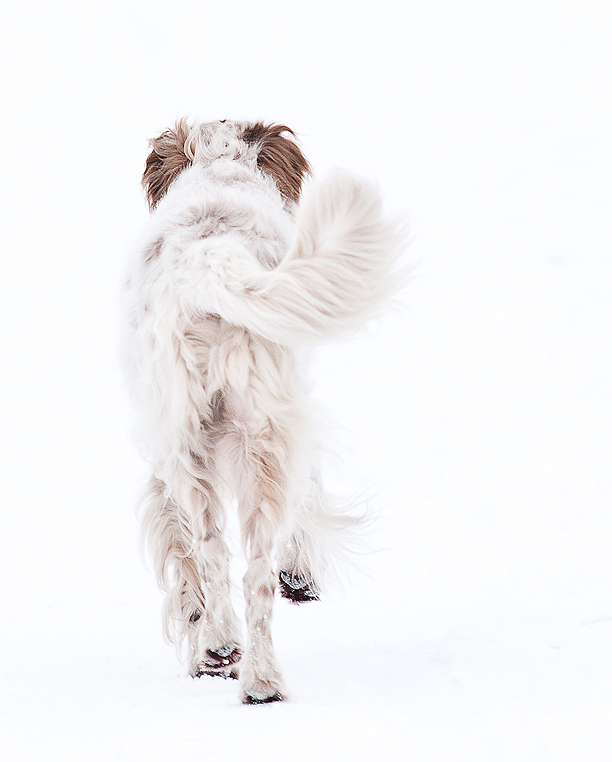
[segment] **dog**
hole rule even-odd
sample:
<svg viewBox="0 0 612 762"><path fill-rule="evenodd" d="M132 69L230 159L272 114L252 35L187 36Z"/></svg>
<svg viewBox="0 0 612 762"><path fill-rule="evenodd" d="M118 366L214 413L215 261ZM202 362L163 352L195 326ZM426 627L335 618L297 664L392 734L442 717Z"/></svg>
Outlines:
<svg viewBox="0 0 612 762"><path fill-rule="evenodd" d="M142 527L160 586L166 593L163 616L165 637L179 645L187 640L189 674L239 678L239 696L245 704L283 701L287 695L274 654L270 628L275 590L294 604L318 600L334 546L355 520L335 507L321 482L318 463L319 445L302 366L304 348L351 335L378 311L403 280L396 263L404 242L401 224L384 217L378 192L368 183L341 171L301 192L312 172L293 131L284 125L221 120L208 123L179 121L152 141L142 180L151 213L141 245L137 247L125 288L127 375L139 414L139 443L154 472L142 502ZM234 498L248 567L243 580L247 636L245 646L230 597L229 552L224 536L227 500Z"/></svg>

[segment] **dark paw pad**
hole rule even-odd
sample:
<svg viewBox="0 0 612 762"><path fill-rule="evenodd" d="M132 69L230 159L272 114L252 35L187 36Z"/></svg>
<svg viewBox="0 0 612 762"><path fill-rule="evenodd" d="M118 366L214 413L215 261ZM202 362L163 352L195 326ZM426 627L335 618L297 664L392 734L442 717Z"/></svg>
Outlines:
<svg viewBox="0 0 612 762"><path fill-rule="evenodd" d="M319 600L319 592L312 581L282 569L279 575L279 587L281 596L296 604Z"/></svg>
<svg viewBox="0 0 612 762"><path fill-rule="evenodd" d="M263 697L255 697L247 694L242 701L244 704L251 705L263 704L268 703L284 701L284 696L278 692L277 692L269 696Z"/></svg>
<svg viewBox="0 0 612 762"><path fill-rule="evenodd" d="M216 650L207 649L205 659L198 663L196 673L192 676L199 677L204 675L211 676L218 676L224 679L238 679L238 669L234 666L240 661L242 654L242 650L236 646L229 645Z"/></svg>
<svg viewBox="0 0 612 762"><path fill-rule="evenodd" d="M240 678L237 669L214 669L208 668L202 665L199 665L196 672L191 677L198 678L204 676L213 676L220 677L223 679L232 679L236 680Z"/></svg>

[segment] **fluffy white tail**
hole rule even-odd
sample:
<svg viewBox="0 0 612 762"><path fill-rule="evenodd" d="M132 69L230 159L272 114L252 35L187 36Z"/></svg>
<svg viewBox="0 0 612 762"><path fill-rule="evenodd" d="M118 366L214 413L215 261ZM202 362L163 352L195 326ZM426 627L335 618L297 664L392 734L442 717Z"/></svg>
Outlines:
<svg viewBox="0 0 612 762"><path fill-rule="evenodd" d="M211 252L209 275L217 282L207 296L220 316L272 341L287 345L315 343L344 336L360 328L405 281L405 271L394 269L405 242L405 234L401 224L384 218L380 198L375 188L361 179L342 173L337 173L309 190L298 210L296 240L286 257L274 270L254 269L253 257L239 252Z"/></svg>

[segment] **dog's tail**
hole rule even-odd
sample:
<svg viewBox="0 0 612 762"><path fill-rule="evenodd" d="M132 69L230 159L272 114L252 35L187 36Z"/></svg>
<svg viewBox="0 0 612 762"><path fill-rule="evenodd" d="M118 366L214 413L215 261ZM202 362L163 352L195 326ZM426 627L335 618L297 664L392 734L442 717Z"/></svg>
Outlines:
<svg viewBox="0 0 612 762"><path fill-rule="evenodd" d="M405 245L405 229L402 223L384 218L380 197L375 188L361 179L338 172L310 190L298 208L296 240L284 260L273 270L255 269L252 255L240 256L239 252L210 251L207 258L209 265L207 302L213 301L212 310L230 322L241 325L271 341L287 345L315 343L348 335L361 327L365 321L375 315L388 298L402 286L407 272L396 268L397 259Z"/></svg>

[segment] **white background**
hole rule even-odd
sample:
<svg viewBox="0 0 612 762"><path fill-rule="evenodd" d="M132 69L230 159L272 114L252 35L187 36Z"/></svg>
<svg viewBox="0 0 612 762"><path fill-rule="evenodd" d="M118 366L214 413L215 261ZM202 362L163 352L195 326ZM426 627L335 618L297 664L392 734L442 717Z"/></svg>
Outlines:
<svg viewBox="0 0 612 762"><path fill-rule="evenodd" d="M22 1L3 11L0 53L2 60L0 349L2 360L1 702L3 760L413 760L429 762L608 760L612 757L612 517L611 507L612 351L612 5L594 0L307 2ZM317 606L296 608L277 602L274 637L291 696L287 704L240 706L234 682L186 679L172 649L162 642L155 580L139 559L133 505L147 471L129 440L129 411L118 366L119 292L126 256L147 215L139 184L147 142L181 116L280 121L295 129L318 174L339 165L378 180L389 211L409 213L415 276L402 298L403 307L349 343L320 349L313 368L316 397L333 412L331 438L344 457L343 477L351 490L370 490L379 520L367 535L372 551L359 559L363 570Z"/></svg>

